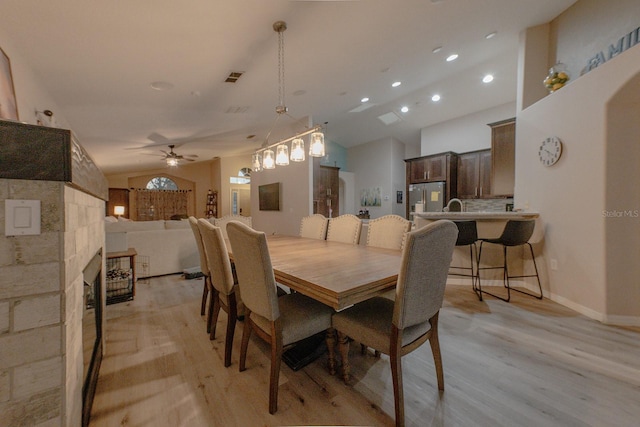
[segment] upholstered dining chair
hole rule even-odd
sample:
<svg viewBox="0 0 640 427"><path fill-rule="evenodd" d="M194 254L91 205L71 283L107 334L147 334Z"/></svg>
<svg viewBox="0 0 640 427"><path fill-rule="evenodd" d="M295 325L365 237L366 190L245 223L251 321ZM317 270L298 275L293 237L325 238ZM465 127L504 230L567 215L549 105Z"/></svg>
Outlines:
<svg viewBox="0 0 640 427"><path fill-rule="evenodd" d="M406 233L410 231L412 223L399 215L392 214L369 220L367 228L366 246L400 250L402 248Z"/></svg>
<svg viewBox="0 0 640 427"><path fill-rule="evenodd" d="M314 214L302 218L300 228L300 237L310 238L324 240L326 237L327 230L328 220L324 215L318 214Z"/></svg>
<svg viewBox="0 0 640 427"><path fill-rule="evenodd" d="M212 289L210 279L210 273L204 249L201 234L198 225L198 220L191 215L188 220L194 235L198 250L200 261L200 267L204 277L203 294L201 304L201 316L205 314L207 301L209 293ZM210 323L208 318L207 323L207 332L210 333L209 326Z"/></svg>
<svg viewBox="0 0 640 427"><path fill-rule="evenodd" d="M362 226L362 221L354 215L350 214L344 214L337 217L329 219L326 240L354 244L358 244L359 242Z"/></svg>
<svg viewBox="0 0 640 427"><path fill-rule="evenodd" d="M245 306L245 316L239 365L242 372L246 369L247 350L252 331L271 346L271 360L269 394L269 413L273 414L277 411L278 383L283 350L290 345L330 328L333 309L299 293L288 294L278 298L275 279L265 233L254 230L240 222L232 221L226 226L232 250L240 288ZM333 346L328 343L331 358Z"/></svg>
<svg viewBox="0 0 640 427"><path fill-rule="evenodd" d="M234 214L229 214L215 220L214 225L215 225L221 228L224 238L226 239L228 238L226 229L226 225L231 221L238 221L243 223L249 227L252 227L252 217L250 217Z"/></svg>
<svg viewBox="0 0 640 427"><path fill-rule="evenodd" d="M197 224L201 234L207 260L210 270L210 279L212 286L212 293L208 319L209 323L208 328L211 340L215 339L217 320L221 309L228 314L225 342L225 354L224 363L225 367L230 366L233 340L236 322L242 310L242 304L237 283L223 236L220 228L213 225L205 219L199 219Z"/></svg>
<svg viewBox="0 0 640 427"><path fill-rule="evenodd" d="M404 426L404 406L401 357L415 350L428 340L433 354L437 380L439 390L444 390L444 379L441 355L438 338L438 315L443 302L445 286L458 231L454 223L447 220L439 220L417 230L407 233L397 284L395 301L382 297L374 297L333 315L331 324L338 331L339 349L343 362L343 374L345 381L349 382L350 368L348 356L349 338L389 355L394 393L396 426Z"/></svg>

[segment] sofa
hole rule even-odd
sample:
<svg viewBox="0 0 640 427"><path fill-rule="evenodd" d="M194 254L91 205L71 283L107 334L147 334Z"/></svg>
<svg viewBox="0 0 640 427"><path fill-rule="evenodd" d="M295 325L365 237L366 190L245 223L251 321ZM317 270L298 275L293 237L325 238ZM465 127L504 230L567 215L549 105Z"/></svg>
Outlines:
<svg viewBox="0 0 640 427"><path fill-rule="evenodd" d="M116 252L134 248L138 255L136 262L136 276L140 278L182 273L187 269L200 268L200 260L197 246L191 229L188 220L128 221L112 220L109 216L105 220L105 246L107 252Z"/></svg>

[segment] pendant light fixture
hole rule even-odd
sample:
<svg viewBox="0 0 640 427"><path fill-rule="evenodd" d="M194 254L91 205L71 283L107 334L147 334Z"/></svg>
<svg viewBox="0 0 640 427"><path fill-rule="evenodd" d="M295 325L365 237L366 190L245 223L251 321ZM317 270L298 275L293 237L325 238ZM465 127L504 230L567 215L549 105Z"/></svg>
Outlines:
<svg viewBox="0 0 640 427"><path fill-rule="evenodd" d="M285 21L276 21L273 25L274 31L278 33L278 92L279 102L275 109L276 109L277 116L270 130L262 147L255 152L252 157L253 171L259 171L263 169L273 169L277 165L288 165L290 160L296 162L301 162L305 160L305 153L303 137L311 134L309 146L309 155L313 157L322 157L325 155L324 140L324 135L322 132L322 127L318 125L283 140L270 144L268 142L269 137L280 117L284 114L289 115L285 102L285 75L284 52L284 32L287 28ZM291 142L291 150L287 147L287 142ZM272 151L275 146L276 152Z"/></svg>

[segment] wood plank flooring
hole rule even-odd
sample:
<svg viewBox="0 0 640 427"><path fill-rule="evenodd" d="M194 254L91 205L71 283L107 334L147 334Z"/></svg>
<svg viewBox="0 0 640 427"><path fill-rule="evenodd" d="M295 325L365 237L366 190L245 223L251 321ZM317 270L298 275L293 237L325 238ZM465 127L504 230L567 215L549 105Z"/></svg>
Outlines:
<svg viewBox="0 0 640 427"><path fill-rule="evenodd" d="M199 315L202 280L183 280L175 274L138 283L135 301L107 306L107 353L103 361L91 417L91 426L249 426L330 425L393 426L393 393L387 356L360 355L359 345L351 345L352 384L348 386L326 371L326 356L295 372L282 363L278 413L268 414L268 349L258 338L250 343L246 371L238 372L239 347L243 324L237 326L231 367L223 368L226 315L221 311L216 339L209 342L204 318ZM438 393L432 358L428 344L403 359L404 386L407 426L636 426L640 417L640 329L610 327L589 319L548 300L540 300L517 294L509 304L489 297L481 303L468 286L448 285L440 318L440 337L445 375L445 392Z"/></svg>

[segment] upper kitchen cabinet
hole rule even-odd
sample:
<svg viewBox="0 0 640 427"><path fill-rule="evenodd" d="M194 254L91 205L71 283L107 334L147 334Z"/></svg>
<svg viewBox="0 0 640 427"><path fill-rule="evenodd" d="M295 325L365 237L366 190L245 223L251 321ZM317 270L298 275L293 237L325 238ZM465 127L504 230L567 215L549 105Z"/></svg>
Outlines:
<svg viewBox="0 0 640 427"><path fill-rule="evenodd" d="M492 196L491 186L492 176L492 154L491 150L481 150L458 155L458 170L457 193L457 198L488 198Z"/></svg>
<svg viewBox="0 0 640 427"><path fill-rule="evenodd" d="M411 159L407 160L408 178L409 183L419 183L439 181L450 181L451 164L453 160L457 165L457 155L454 153L443 153L435 155ZM454 164L454 172L456 167Z"/></svg>
<svg viewBox="0 0 640 427"><path fill-rule="evenodd" d="M512 197L514 193L515 179L515 146L516 124L515 118L489 124L491 128L491 144L492 156L491 160L492 166L492 195L499 197Z"/></svg>

